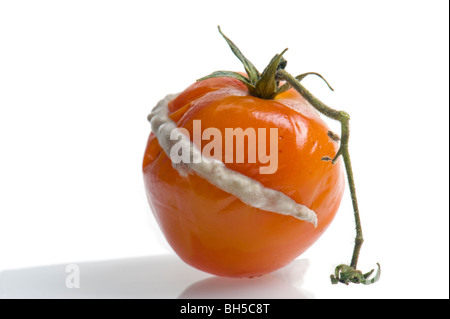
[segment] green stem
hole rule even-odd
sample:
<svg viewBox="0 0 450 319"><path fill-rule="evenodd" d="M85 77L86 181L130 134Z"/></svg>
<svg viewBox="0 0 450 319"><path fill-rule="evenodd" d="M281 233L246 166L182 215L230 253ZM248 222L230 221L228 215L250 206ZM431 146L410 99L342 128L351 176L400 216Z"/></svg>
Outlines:
<svg viewBox="0 0 450 319"><path fill-rule="evenodd" d="M348 146L350 132L349 123L350 117L346 112L333 109L322 102L318 99L296 80L296 78L283 69L278 69L277 74L278 78L285 81L304 97L309 103L321 113L330 118L339 121L341 124L341 138L340 147L336 155L332 161L333 165L338 159L342 155L345 166L353 206L356 229L356 236L354 249L350 266L355 272L356 269L363 240L363 236L357 199L354 179Z"/></svg>
<svg viewBox="0 0 450 319"><path fill-rule="evenodd" d="M344 160L351 196L354 213L355 222L356 226L356 233L355 244L351 262L350 266L356 269L361 248L364 241L363 236L358 205L356 194L356 191L353 174L350 157L348 150L348 145L342 155Z"/></svg>

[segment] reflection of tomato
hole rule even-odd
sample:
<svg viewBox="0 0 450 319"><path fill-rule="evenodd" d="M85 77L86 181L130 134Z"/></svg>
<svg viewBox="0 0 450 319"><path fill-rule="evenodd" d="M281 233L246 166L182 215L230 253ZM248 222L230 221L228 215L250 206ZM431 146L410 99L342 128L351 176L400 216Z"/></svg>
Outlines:
<svg viewBox="0 0 450 319"><path fill-rule="evenodd" d="M169 103L170 118L180 127L186 128L191 134L192 140L193 120L201 120L202 130L209 127L218 128L225 137L225 128L278 128L278 170L273 174L259 174L259 167L267 165L260 163L225 163L227 167L258 181L267 187L281 192L316 212L318 219L317 229L310 223L295 218L251 207L232 195L223 191L194 173L183 177L172 167L170 159L162 149L154 135L150 135L145 153L143 165L144 178L148 197L156 218L168 241L178 255L187 263L201 270L218 275L236 277L251 277L268 273L289 263L314 243L330 224L339 206L344 190L344 176L340 160L334 165L321 159L325 157L334 157L339 146L327 135L329 129L316 112L299 94L292 89L280 94L271 100L259 98L249 95L247 87L236 79L221 77L205 80L192 85ZM208 142L203 140L202 147Z"/></svg>

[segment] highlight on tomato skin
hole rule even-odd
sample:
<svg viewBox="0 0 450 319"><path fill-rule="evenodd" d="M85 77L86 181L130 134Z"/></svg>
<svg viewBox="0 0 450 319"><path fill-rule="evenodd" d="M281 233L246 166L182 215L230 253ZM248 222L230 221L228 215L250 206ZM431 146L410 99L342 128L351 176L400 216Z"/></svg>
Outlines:
<svg viewBox="0 0 450 319"><path fill-rule="evenodd" d="M339 145L328 136L329 128L314 109L302 96L292 89L283 92L272 99L264 99L250 95L247 86L237 79L226 77L215 77L194 83L168 103L169 115L172 121L189 132L192 141L194 121L201 121L202 129L215 128L221 132L223 146L227 128L278 129L277 171L272 174L260 174L260 168L267 165L258 159L253 163L236 161L236 150L231 161L222 154L222 161L226 167L257 181L265 187L281 192L300 204L306 206L317 214L318 222L317 227L308 222L289 216L267 211L247 205L235 196L226 192L194 173L184 175L174 168L171 160L160 146L156 137L151 133L146 147L143 164L144 180L148 199L158 224L174 251L187 263L198 269L220 276L235 277L251 277L263 275L286 265L307 250L323 233L331 223L339 207L344 191L344 177L343 166L340 160L333 165L321 159L325 157L334 158ZM202 150L209 141L203 141L196 147ZM244 158L250 157L247 151Z"/></svg>

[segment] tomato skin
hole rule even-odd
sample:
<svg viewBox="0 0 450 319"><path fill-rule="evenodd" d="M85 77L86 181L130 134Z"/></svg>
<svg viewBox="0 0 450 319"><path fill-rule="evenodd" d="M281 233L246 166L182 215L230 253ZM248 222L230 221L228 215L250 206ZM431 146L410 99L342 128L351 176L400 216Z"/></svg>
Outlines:
<svg viewBox="0 0 450 319"><path fill-rule="evenodd" d="M211 127L218 128L225 137L225 128L273 128L278 127L278 170L273 174L260 174L259 168L266 165L258 161L254 163L225 163L227 167L260 182L266 187L277 190L315 211L318 217L317 229L309 223L295 218L261 210L247 205L235 197L214 186L194 173L184 177L175 170L153 134L150 135L144 157L143 170L147 195L155 217L169 243L177 254L187 263L201 270L217 275L231 277L255 277L271 272L289 263L312 245L331 223L339 207L344 190L344 179L343 168L340 160L334 165L321 159L326 156L333 157L339 146L328 137L328 127L310 105L293 89L279 95L273 100L264 100L249 95L246 87L239 81L229 78L212 78L193 84L169 103L170 117L181 127L185 128L193 135L193 120L201 120L202 130ZM209 141L203 141L199 148L204 147Z"/></svg>

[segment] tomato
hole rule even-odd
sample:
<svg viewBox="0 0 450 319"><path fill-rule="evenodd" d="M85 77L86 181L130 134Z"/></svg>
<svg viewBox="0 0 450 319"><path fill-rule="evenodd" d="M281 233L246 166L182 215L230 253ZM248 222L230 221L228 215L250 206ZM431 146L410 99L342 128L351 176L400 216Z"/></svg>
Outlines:
<svg viewBox="0 0 450 319"><path fill-rule="evenodd" d="M227 168L261 183L264 187L281 192L296 202L307 207L316 213L318 221L316 228L312 223L290 216L253 207L195 173L182 174L177 170L153 133L149 137L143 161L143 172L147 196L155 217L168 242L181 259L193 267L216 275L232 277L255 277L271 272L289 263L309 248L323 233L331 223L339 207L344 191L344 171L340 159L334 165L321 159L335 156L339 145L328 136L329 128L312 106L298 93L291 88L268 100L250 94L247 86L237 79L228 77L214 77L193 84L168 103L169 115L178 127L188 130L193 143L194 120L201 120L202 129L217 128L225 137L227 128L278 128L278 155L277 170L272 174L260 174L260 168L267 165L257 158L255 163L236 161L236 151L232 162L222 154L222 161ZM209 141L201 141L197 148L201 151ZM246 151L245 159L250 155Z"/></svg>

